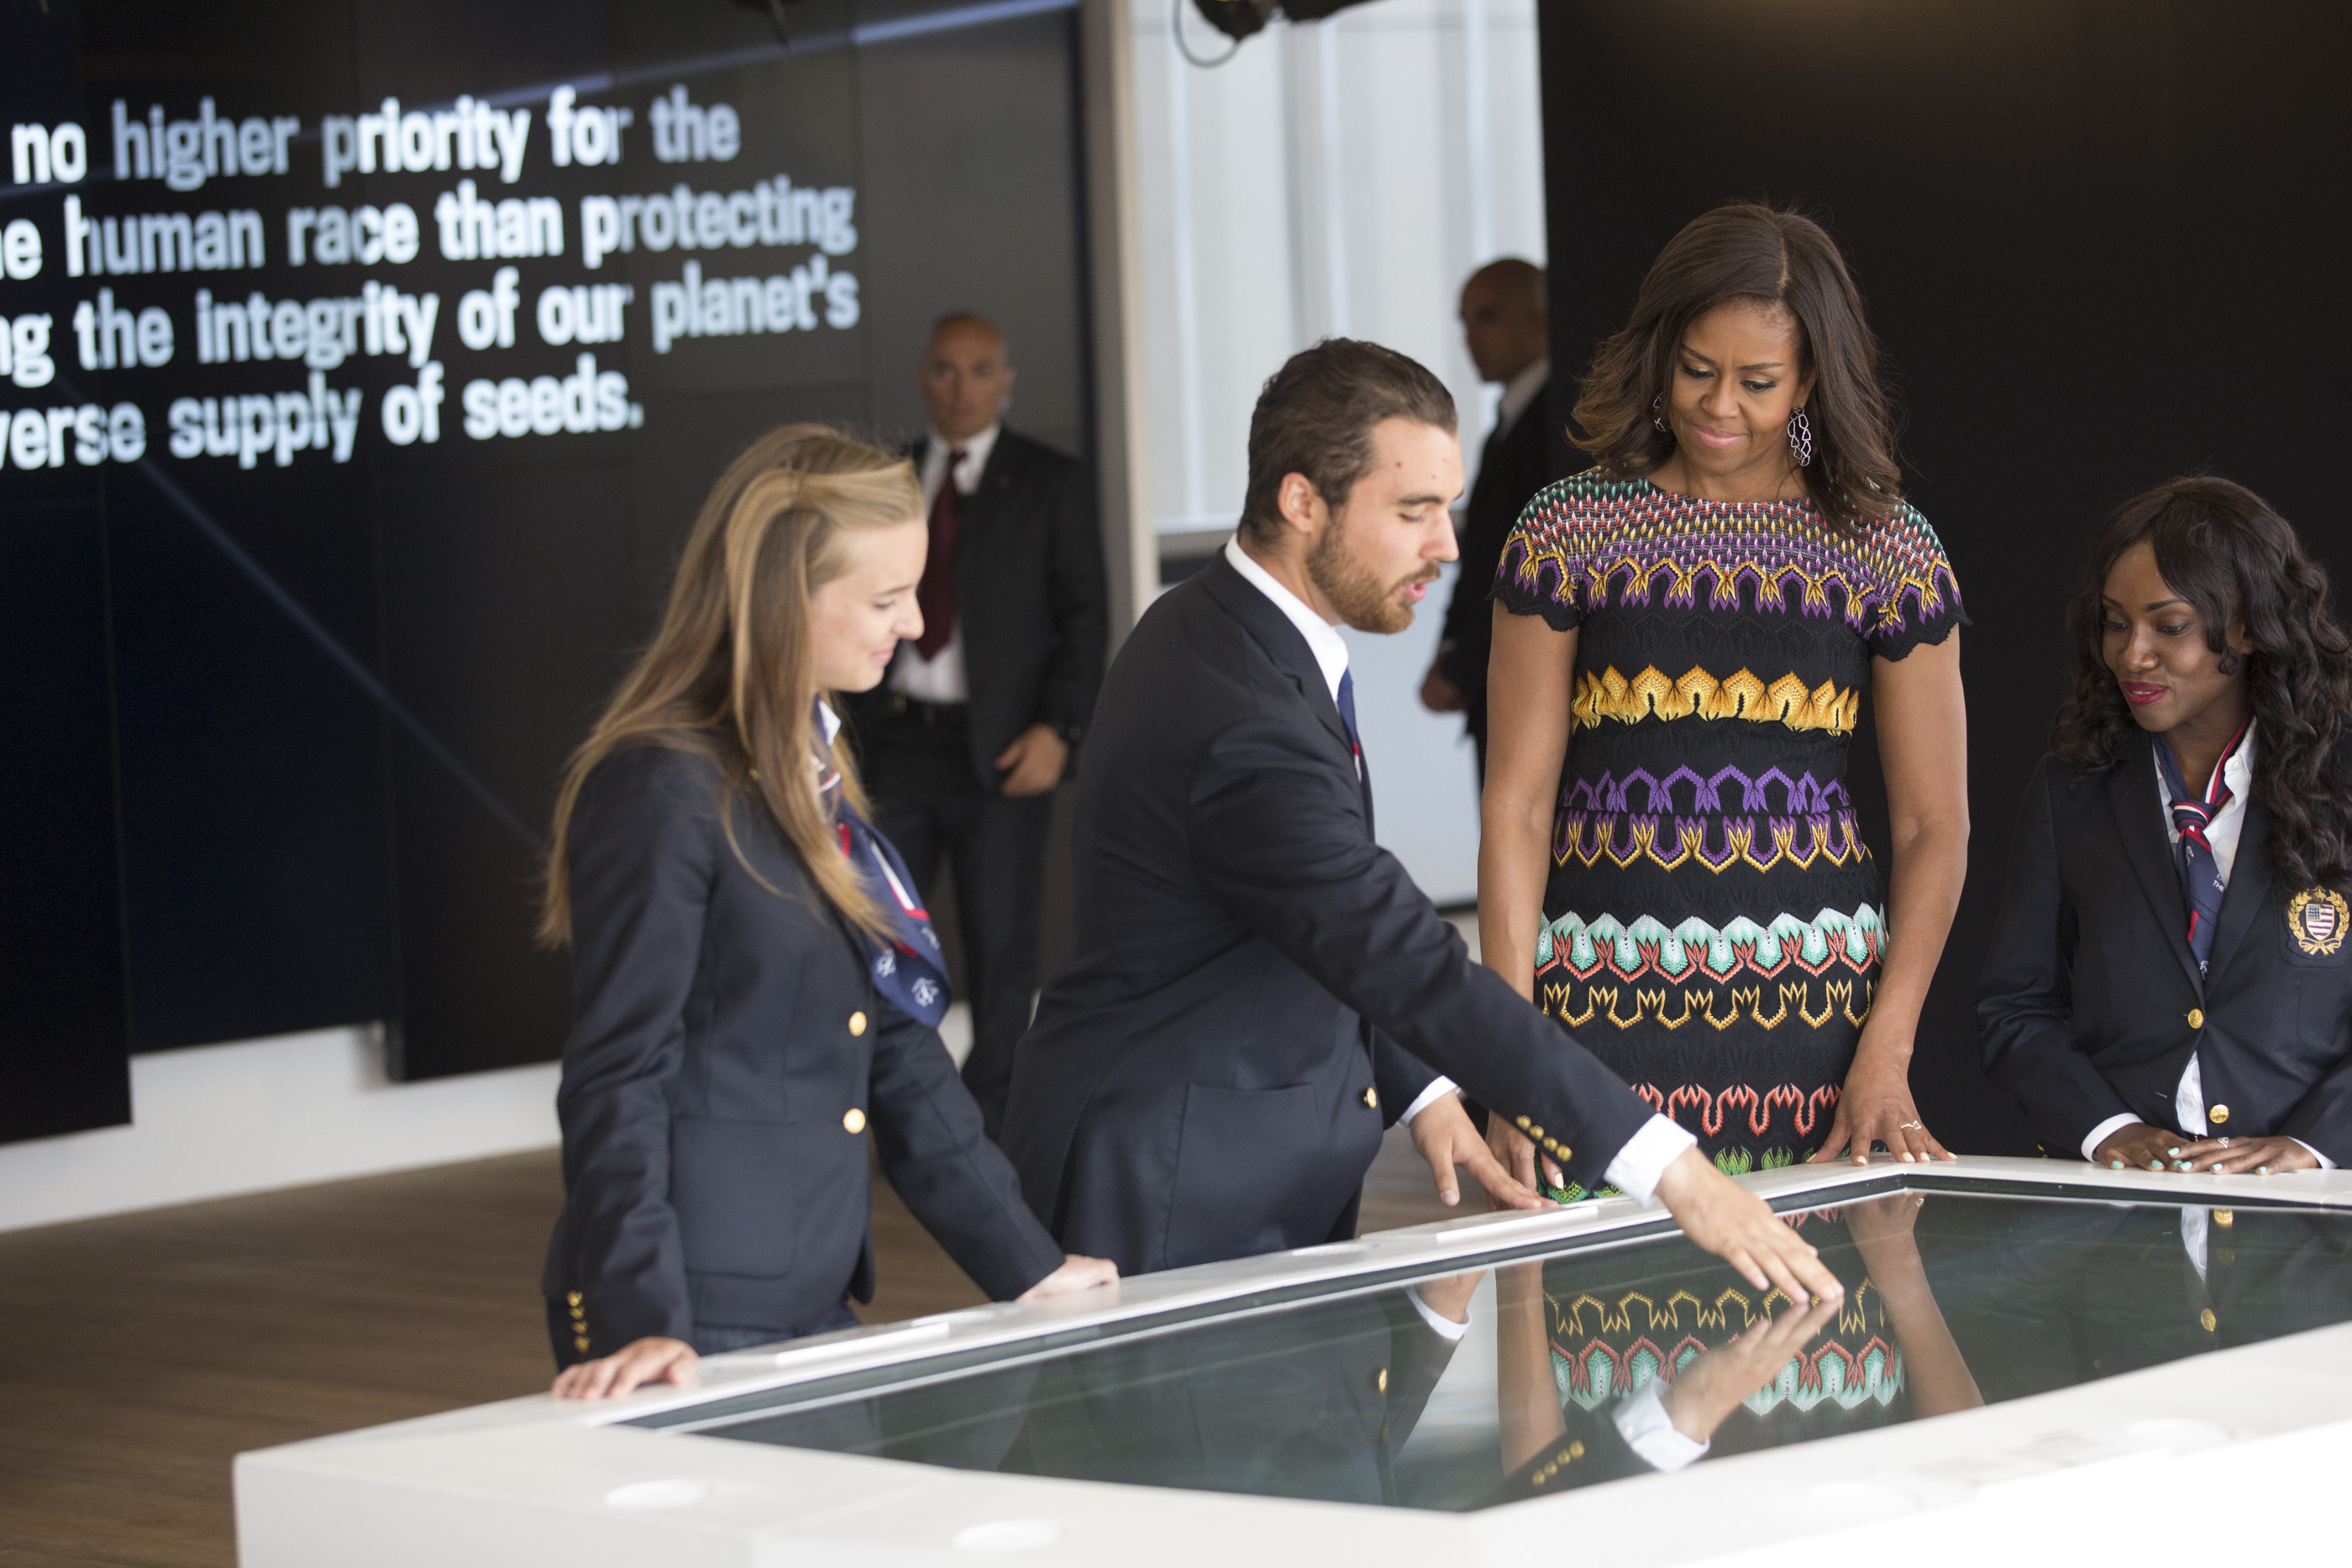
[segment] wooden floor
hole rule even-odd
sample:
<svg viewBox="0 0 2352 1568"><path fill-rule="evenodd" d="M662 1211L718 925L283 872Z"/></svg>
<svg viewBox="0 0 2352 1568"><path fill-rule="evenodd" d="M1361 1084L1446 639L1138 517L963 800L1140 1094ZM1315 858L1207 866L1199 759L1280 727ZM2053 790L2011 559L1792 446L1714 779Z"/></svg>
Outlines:
<svg viewBox="0 0 2352 1568"><path fill-rule="evenodd" d="M0 1568L92 1564L208 1568L235 1563L228 1470L236 1452L536 1391L551 1374L537 1279L562 1186L552 1151L0 1235ZM874 1215L880 1286L867 1321L891 1321L975 1303L983 1299L878 1181ZM1363 1228L1375 1230L1444 1217L1412 1150L1394 1132L1367 1185Z"/></svg>

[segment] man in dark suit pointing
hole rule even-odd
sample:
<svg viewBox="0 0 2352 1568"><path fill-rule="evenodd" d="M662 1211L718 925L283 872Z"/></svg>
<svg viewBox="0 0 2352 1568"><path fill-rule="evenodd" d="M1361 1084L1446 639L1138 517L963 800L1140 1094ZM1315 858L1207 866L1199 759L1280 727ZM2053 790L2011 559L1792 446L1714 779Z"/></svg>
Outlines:
<svg viewBox="0 0 2352 1568"><path fill-rule="evenodd" d="M1336 340L1297 355L1268 382L1251 420L1248 484L1240 534L1222 557L1151 607L1109 673L1081 775L1075 838L1076 936L1019 1050L1003 1141L1032 1206L1067 1249L1113 1258L1130 1274L1351 1237L1361 1184L1386 1124L1405 1120L1446 1201L1456 1199L1458 1163L1504 1202L1536 1204L1487 1155L1445 1072L1521 1126L1579 1182L1662 1197L1695 1240L1798 1298L1840 1291L1811 1249L1697 1153L1693 1142L1484 967L1373 836L1371 779L1358 736L1342 623L1376 633L1402 631L1454 547L1449 507L1463 487L1454 411L1444 386L1413 361L1375 345Z"/></svg>

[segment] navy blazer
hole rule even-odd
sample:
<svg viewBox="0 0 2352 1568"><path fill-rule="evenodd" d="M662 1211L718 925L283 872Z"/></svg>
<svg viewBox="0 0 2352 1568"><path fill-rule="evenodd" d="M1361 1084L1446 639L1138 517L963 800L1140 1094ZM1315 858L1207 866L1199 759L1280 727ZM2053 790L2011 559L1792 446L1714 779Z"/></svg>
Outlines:
<svg viewBox="0 0 2352 1568"><path fill-rule="evenodd" d="M2026 789L2013 843L2006 897L1977 993L1987 1075L2021 1102L2046 1154L2076 1157L2091 1130L2117 1113L2179 1133L2173 1096L2192 1052L2197 1054L2212 1134L2296 1136L2340 1165L2352 1165L2352 935L2336 915L2330 940L2314 940L2329 917L2290 918L2327 897L2320 889L2296 911L2296 889L2280 886L2270 864L2268 812L2252 801L2218 920L2207 973L2200 975L2187 941L2188 912L2160 804L2150 738L2141 736L2109 767L2083 776L2046 758Z"/></svg>
<svg viewBox="0 0 2352 1568"><path fill-rule="evenodd" d="M1223 1259L1352 1236L1360 1186L1383 1130L1443 1069L1490 1107L1531 1118L1574 1178L1591 1186L1651 1112L1624 1084L1485 967L1373 836L1372 800L1307 640L1271 601L1222 557L1152 605L1114 661L1078 779L1074 840L1074 938L1018 1051L1002 1141L1032 1205L1068 1249L1111 1258L1128 1273Z"/></svg>
<svg viewBox="0 0 2352 1568"><path fill-rule="evenodd" d="M558 1093L567 1194L542 1276L562 1363L608 1354L644 1335L738 1344L748 1329L779 1339L836 1324L849 1293L870 1300L873 1279L866 1118L885 1172L911 1210L992 1298L1013 1298L1061 1264L1062 1253L1024 1207L1013 1171L982 1134L980 1116L938 1035L880 998L853 932L804 881L800 862L755 799L736 798L733 829L758 877L729 846L718 812L719 770L704 755L647 744L618 751L595 767L580 794L568 837L576 1011Z"/></svg>
<svg viewBox="0 0 2352 1568"><path fill-rule="evenodd" d="M979 786L993 794L1003 779L993 759L1024 730L1040 721L1072 735L1088 726L1103 677L1108 635L1108 587L1093 488L1080 463L1007 428L1001 431L971 495L961 498L959 536L954 570L957 616L961 625L968 686L969 753ZM845 716L869 729L889 693L887 680L868 693L845 696ZM908 455L919 472L928 454L928 441L917 444Z"/></svg>

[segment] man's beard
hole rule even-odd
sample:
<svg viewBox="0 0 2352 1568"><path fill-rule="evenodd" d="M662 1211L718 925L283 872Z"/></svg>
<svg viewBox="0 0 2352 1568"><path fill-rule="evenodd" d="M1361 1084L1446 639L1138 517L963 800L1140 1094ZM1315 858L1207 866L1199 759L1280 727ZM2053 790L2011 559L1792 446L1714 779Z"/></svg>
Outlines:
<svg viewBox="0 0 2352 1568"><path fill-rule="evenodd" d="M1309 580L1339 611L1342 622L1358 631L1390 635L1409 629L1415 617L1413 605L1398 598L1398 590L1411 582L1434 580L1438 573L1433 566L1386 585L1347 548L1343 514L1334 514L1305 559Z"/></svg>

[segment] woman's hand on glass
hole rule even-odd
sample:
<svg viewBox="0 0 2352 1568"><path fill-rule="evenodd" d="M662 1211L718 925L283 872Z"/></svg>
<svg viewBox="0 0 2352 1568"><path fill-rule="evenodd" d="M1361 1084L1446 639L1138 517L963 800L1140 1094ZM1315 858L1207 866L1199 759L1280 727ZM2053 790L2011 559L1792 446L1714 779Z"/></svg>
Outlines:
<svg viewBox="0 0 2352 1568"><path fill-rule="evenodd" d="M692 1346L677 1339L650 1335L633 1342L612 1354L572 1365L557 1375L551 1392L558 1399L579 1400L616 1397L650 1384L667 1383L683 1388L696 1385L699 1356Z"/></svg>
<svg viewBox="0 0 2352 1568"><path fill-rule="evenodd" d="M1016 1298L1017 1301L1025 1302L1117 1283L1118 1277L1116 1264L1108 1260L1079 1255L1066 1255L1064 1263Z"/></svg>
<svg viewBox="0 0 2352 1568"><path fill-rule="evenodd" d="M1811 1163L1826 1163L1850 1151L1853 1164L1866 1164L1873 1143L1883 1143L1898 1160L1911 1162L1956 1158L1926 1130L1909 1089L1907 1051L1899 1054L1875 1048L1866 1035L1844 1082L1828 1137Z"/></svg>
<svg viewBox="0 0 2352 1568"><path fill-rule="evenodd" d="M2095 1150L2095 1164L2115 1169L2133 1169L2160 1171L2187 1170L2186 1153L2196 1142L2184 1134L2135 1122L2111 1134Z"/></svg>
<svg viewBox="0 0 2352 1568"><path fill-rule="evenodd" d="M2297 1140L2284 1136L2226 1137L2192 1141L2176 1140L2179 1147L2175 1164L2179 1168L2194 1173L2267 1175L2299 1169L2321 1168L2319 1157Z"/></svg>

